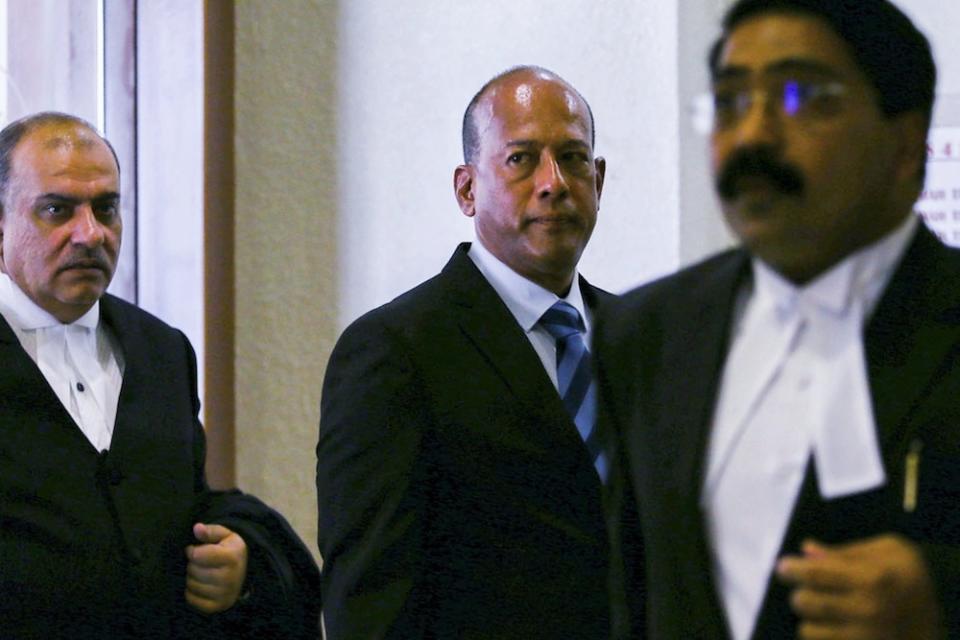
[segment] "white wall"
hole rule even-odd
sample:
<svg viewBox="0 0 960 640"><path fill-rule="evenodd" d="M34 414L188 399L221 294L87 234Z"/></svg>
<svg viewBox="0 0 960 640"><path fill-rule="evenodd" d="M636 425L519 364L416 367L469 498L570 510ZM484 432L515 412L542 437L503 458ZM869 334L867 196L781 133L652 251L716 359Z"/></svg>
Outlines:
<svg viewBox="0 0 960 640"><path fill-rule="evenodd" d="M124 234L124 243L136 243L138 304L184 332L190 340L201 364L204 356L203 329L204 292L203 285L203 95L202 4L186 0L164 2L139 2L137 10L137 167L137 236ZM202 365L198 369L200 395L202 399L204 386L204 370Z"/></svg>
<svg viewBox="0 0 960 640"><path fill-rule="evenodd" d="M403 3L342 2L339 26L339 156L342 169L339 200L339 309L341 325L439 271L458 241L473 239L472 222L461 214L453 197L452 170L461 160L460 130L462 113L471 97L488 78L516 64L539 64L557 72L580 90L593 107L597 131L597 153L607 158L608 170L597 229L580 265L584 274L598 285L617 290L676 267L679 255L677 208L680 190L677 133L681 115L677 97L677 8L674 2L572 0L560 3L508 0L456 3L433 0L409 0Z"/></svg>

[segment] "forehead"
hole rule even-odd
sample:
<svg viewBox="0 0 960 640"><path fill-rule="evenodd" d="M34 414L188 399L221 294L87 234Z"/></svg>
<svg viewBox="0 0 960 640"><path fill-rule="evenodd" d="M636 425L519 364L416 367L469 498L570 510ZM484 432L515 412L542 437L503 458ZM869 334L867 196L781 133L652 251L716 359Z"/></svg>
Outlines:
<svg viewBox="0 0 960 640"><path fill-rule="evenodd" d="M731 73L760 74L781 70L808 69L851 79L865 80L847 44L824 18L810 14L787 12L770 12L747 18L733 29L726 39L718 57L715 74L723 76Z"/></svg>
<svg viewBox="0 0 960 640"><path fill-rule="evenodd" d="M11 156L11 176L19 181L58 179L86 181L118 178L118 169L112 153L104 141L94 132L84 127L71 123L52 123L39 126L27 132L15 147Z"/></svg>
<svg viewBox="0 0 960 640"><path fill-rule="evenodd" d="M477 128L481 141L506 135L511 138L529 136L535 139L557 136L584 140L589 143L589 114L585 103L572 88L555 78L539 73L525 73L507 77L489 89L475 114Z"/></svg>

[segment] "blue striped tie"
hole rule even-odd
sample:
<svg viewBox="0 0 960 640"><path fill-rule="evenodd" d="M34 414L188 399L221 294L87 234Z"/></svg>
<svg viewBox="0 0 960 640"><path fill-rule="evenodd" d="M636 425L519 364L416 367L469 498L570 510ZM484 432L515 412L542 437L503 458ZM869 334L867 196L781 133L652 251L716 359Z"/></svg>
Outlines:
<svg viewBox="0 0 960 640"><path fill-rule="evenodd" d="M585 327L579 312L567 302L559 301L544 313L539 322L556 341L557 372L558 388L562 401L573 419L601 479L605 482L608 470L608 463L595 429L596 415L596 385L593 379L590 354L586 347L583 337Z"/></svg>

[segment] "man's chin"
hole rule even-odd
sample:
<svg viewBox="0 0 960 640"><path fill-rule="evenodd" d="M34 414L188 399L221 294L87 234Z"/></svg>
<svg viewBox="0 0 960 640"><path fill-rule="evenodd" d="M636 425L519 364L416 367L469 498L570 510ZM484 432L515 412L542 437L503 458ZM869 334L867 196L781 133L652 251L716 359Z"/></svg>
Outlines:
<svg viewBox="0 0 960 640"><path fill-rule="evenodd" d="M107 283L90 283L78 284L60 292L57 296L58 301L64 305L76 307L85 307L88 309L102 297L106 291Z"/></svg>
<svg viewBox="0 0 960 640"><path fill-rule="evenodd" d="M778 253L784 244L791 244L791 233L788 225L783 224L784 220L778 215L761 216L757 215L728 215L726 218L728 226L741 245L755 255L763 256L770 252Z"/></svg>
<svg viewBox="0 0 960 640"><path fill-rule="evenodd" d="M39 306L63 323L68 324L74 322L90 310L101 297L104 290L100 290L99 294L93 291L74 291L68 292L58 291L51 297L35 300Z"/></svg>
<svg viewBox="0 0 960 640"><path fill-rule="evenodd" d="M736 236L746 245L751 245L753 237L758 242L790 240L787 236L797 229L797 225L802 225L804 214L797 200L781 193L762 193L752 192L722 201L722 210L727 223Z"/></svg>
<svg viewBox="0 0 960 640"><path fill-rule="evenodd" d="M90 267L92 268L72 268L59 273L55 285L62 293L64 298L85 298L91 296L100 297L108 286L112 278L112 273L100 268Z"/></svg>

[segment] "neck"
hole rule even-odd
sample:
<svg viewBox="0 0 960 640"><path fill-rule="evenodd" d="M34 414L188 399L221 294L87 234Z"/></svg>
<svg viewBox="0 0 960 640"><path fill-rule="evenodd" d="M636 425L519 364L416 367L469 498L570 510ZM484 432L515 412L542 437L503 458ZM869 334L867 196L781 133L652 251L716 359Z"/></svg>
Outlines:
<svg viewBox="0 0 960 640"><path fill-rule="evenodd" d="M573 272L561 277L556 277L546 274L537 274L538 277L524 276L542 287L555 294L560 298L564 298L569 294L573 281Z"/></svg>
<svg viewBox="0 0 960 640"><path fill-rule="evenodd" d="M760 256L769 266L795 285L803 286L829 271L852 255L865 249L879 242L900 227L912 213L908 210L901 215L888 217L884 220L879 221L877 225L861 234L844 245L835 247L835 251L830 252L820 256L813 256L808 253L797 257L795 262L767 260Z"/></svg>

